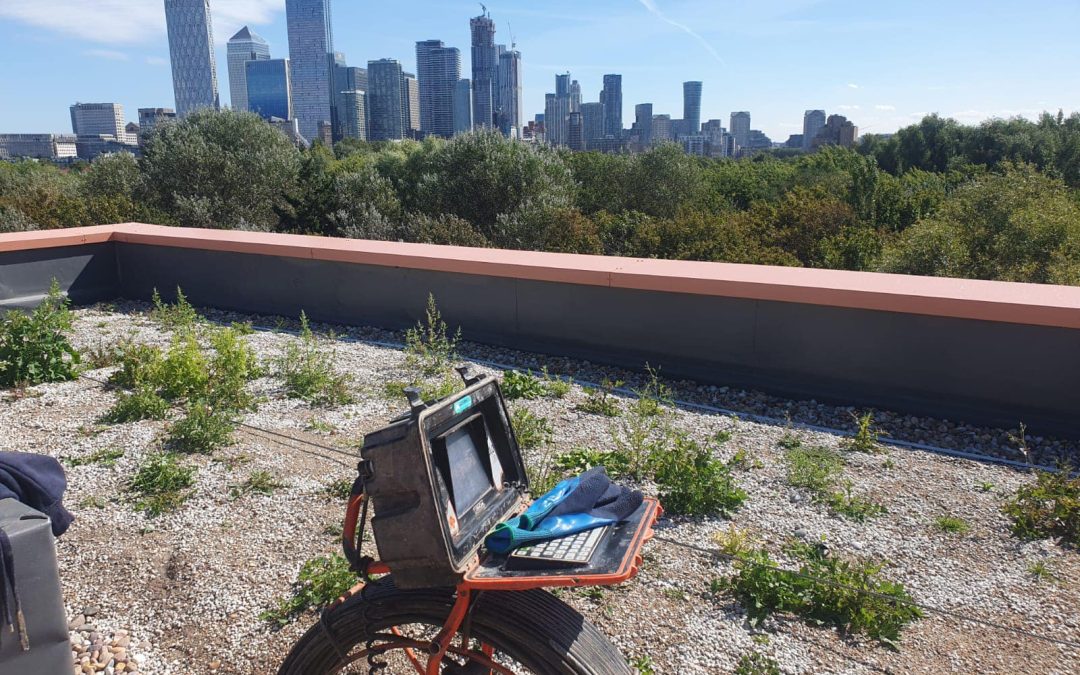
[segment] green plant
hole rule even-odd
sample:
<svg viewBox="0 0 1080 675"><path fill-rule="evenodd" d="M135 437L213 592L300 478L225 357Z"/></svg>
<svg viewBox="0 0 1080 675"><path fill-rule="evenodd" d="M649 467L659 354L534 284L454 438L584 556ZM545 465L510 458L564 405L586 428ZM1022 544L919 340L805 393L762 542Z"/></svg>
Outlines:
<svg viewBox="0 0 1080 675"><path fill-rule="evenodd" d="M450 370L456 355L457 346L461 336L460 327L452 337L448 337L448 328L437 307L434 295L429 293L425 315L425 322L418 322L416 326L406 331L406 360L409 365L418 368L426 376L440 375Z"/></svg>
<svg viewBox="0 0 1080 675"><path fill-rule="evenodd" d="M160 380L164 356L161 350L154 346L143 344L125 343L120 346L119 369L110 376L109 383L131 389L146 385L152 386L156 389Z"/></svg>
<svg viewBox="0 0 1080 675"><path fill-rule="evenodd" d="M285 486L285 485L277 480L269 471L263 470L258 470L251 473L245 481L237 485L230 486L230 495L234 500L248 494L255 494L270 495L275 490Z"/></svg>
<svg viewBox="0 0 1080 675"><path fill-rule="evenodd" d="M821 446L804 447L800 444L794 446L785 453L787 472L786 476L788 484L794 487L808 489L816 493L826 492L833 487L844 466L844 461L841 455L832 449Z"/></svg>
<svg viewBox="0 0 1080 675"><path fill-rule="evenodd" d="M153 291L151 300L154 308L150 310L150 318L165 328L177 330L190 330L203 319L190 304L178 285L176 291L176 300L173 304L164 303L156 287Z"/></svg>
<svg viewBox="0 0 1080 675"><path fill-rule="evenodd" d="M331 434L336 431L336 427L330 422L311 417L305 426L305 430L313 431L322 434Z"/></svg>
<svg viewBox="0 0 1080 675"><path fill-rule="evenodd" d="M613 391L624 384L620 381L612 381L605 378L598 388L585 387L586 400L578 405L578 409L584 412L610 417L617 417L622 412L617 400L613 395Z"/></svg>
<svg viewBox="0 0 1080 675"><path fill-rule="evenodd" d="M646 369L650 378L642 388L634 390L636 397L631 404L631 408L634 413L643 416L655 416L660 414L665 407L669 408L674 405L674 397L671 389L659 379L659 371L646 364Z"/></svg>
<svg viewBox="0 0 1080 675"><path fill-rule="evenodd" d="M1028 565L1027 570L1035 579L1039 581L1056 582L1058 579L1057 575L1045 561L1037 561Z"/></svg>
<svg viewBox="0 0 1080 675"><path fill-rule="evenodd" d="M334 481L328 484L323 488L322 492L332 498L344 500L350 497L352 488L355 480L348 478L342 478Z"/></svg>
<svg viewBox="0 0 1080 675"><path fill-rule="evenodd" d="M727 517L744 502L748 494L737 485L728 466L714 457L709 449L701 446L685 433L672 433L670 451L659 458L655 477L660 490L660 501L669 513L692 516L718 514Z"/></svg>
<svg viewBox="0 0 1080 675"><path fill-rule="evenodd" d="M516 407L511 412L511 422L519 447L523 450L531 450L548 444L553 440L554 430L547 418L535 415L523 407Z"/></svg>
<svg viewBox="0 0 1080 675"><path fill-rule="evenodd" d="M792 450L802 447L802 440L791 431L786 431L777 443L777 444L781 449L788 450Z"/></svg>
<svg viewBox="0 0 1080 675"><path fill-rule="evenodd" d="M115 448L103 448L81 457L65 458L64 461L69 467L76 467L84 465L98 465L107 467L111 467L115 466L117 460L124 455L123 450Z"/></svg>
<svg viewBox="0 0 1080 675"><path fill-rule="evenodd" d="M600 451L587 448L577 448L559 456L555 460L555 466L565 473L572 474L580 474L596 466L604 466L608 474L613 477L623 476L627 473L630 461L624 454L618 451Z"/></svg>
<svg viewBox="0 0 1080 675"><path fill-rule="evenodd" d="M548 395L554 398L562 399L568 394L572 387L572 378L563 379L557 376L551 375L548 370L547 365L541 368L541 373L545 390Z"/></svg>
<svg viewBox="0 0 1080 675"><path fill-rule="evenodd" d="M688 594L683 590L679 588L669 587L662 590L664 596L674 601L683 602L687 601L689 598Z"/></svg>
<svg viewBox="0 0 1080 675"><path fill-rule="evenodd" d="M254 334L255 330L251 321L237 322L235 321L230 323L230 327L238 334L244 336Z"/></svg>
<svg viewBox="0 0 1080 675"><path fill-rule="evenodd" d="M882 452L883 448L879 443L879 432L875 425L872 411L869 411L860 416L853 415L856 421L856 431L854 435L844 441L842 445L846 450L873 454Z"/></svg>
<svg viewBox="0 0 1080 675"><path fill-rule="evenodd" d="M655 675L655 667L651 657L647 655L642 655L629 660L629 665L636 670L638 675Z"/></svg>
<svg viewBox="0 0 1080 675"><path fill-rule="evenodd" d="M1026 433L1027 429L1026 425L1020 421L1016 433L1010 432L1006 436L1015 444L1019 453L1029 465L1032 463L1031 451Z"/></svg>
<svg viewBox="0 0 1080 675"><path fill-rule="evenodd" d="M747 555L755 550L757 544L756 540L748 530L741 530L730 522L728 529L716 532L713 536L714 541L723 555L735 558L739 558Z"/></svg>
<svg viewBox="0 0 1080 675"><path fill-rule="evenodd" d="M184 502L191 494L188 490L194 482L195 467L184 467L179 464L176 455L167 452L152 455L142 464L127 485L136 497L135 507L150 516L155 516L175 508Z"/></svg>
<svg viewBox="0 0 1080 675"><path fill-rule="evenodd" d="M1008 499L1003 508L1005 514L1013 521L1012 530L1015 535L1027 539L1046 537L1057 537L1065 544L1076 546L1080 543L1080 477L1073 477L1071 465L1062 465L1056 473L1042 471L1036 472L1036 482L1021 487Z"/></svg>
<svg viewBox="0 0 1080 675"><path fill-rule="evenodd" d="M858 522L863 522L867 520L887 513L886 507L867 498L853 494L851 481L846 481L841 489L824 495L821 499L835 513Z"/></svg>
<svg viewBox="0 0 1080 675"><path fill-rule="evenodd" d="M101 496L95 495L87 495L78 502L78 506L81 508L105 509L108 505L108 500Z"/></svg>
<svg viewBox="0 0 1080 675"><path fill-rule="evenodd" d="M759 549L735 561L736 573L726 581L727 586L746 610L751 624L755 626L771 614L779 612L796 614L814 625L832 625L847 633L863 633L895 648L901 628L924 615L901 584L881 578L882 565L861 560L831 557L812 545L791 546L789 553L800 565L796 571L780 568L765 549Z"/></svg>
<svg viewBox="0 0 1080 675"><path fill-rule="evenodd" d="M605 589L600 586L584 586L581 591L582 596L595 602L601 602L604 598L606 594Z"/></svg>
<svg viewBox="0 0 1080 675"><path fill-rule="evenodd" d="M254 397L245 390L246 383L263 376L263 370L259 364L255 352L242 338L242 334L233 328L226 328L211 332L209 342L213 349L213 354L208 366L209 372L206 397L216 405L235 410L255 409Z"/></svg>
<svg viewBox="0 0 1080 675"><path fill-rule="evenodd" d="M312 332L305 313L301 311L300 320L301 329L299 340L291 340L287 342L276 363L279 374L285 382L286 394L291 398L300 398L314 405L333 406L348 404L353 400L349 391L350 375L335 373L332 355L321 352L316 338Z"/></svg>
<svg viewBox="0 0 1080 675"><path fill-rule="evenodd" d="M233 444L232 434L235 427L228 410L218 409L202 401L191 404L185 416L170 426L167 442L170 447L181 452L190 453L211 454L214 450Z"/></svg>
<svg viewBox="0 0 1080 675"><path fill-rule="evenodd" d="M155 374L156 378L154 382L159 388L163 396L170 400L179 400L205 395L209 388L211 377L209 369L209 361L203 353L195 334L190 332L184 332L175 336L168 350L164 355Z"/></svg>
<svg viewBox="0 0 1080 675"><path fill-rule="evenodd" d="M124 353L124 343L120 342L109 342L99 341L96 345L88 349L84 354L87 367L92 370L110 367L119 363Z"/></svg>
<svg viewBox="0 0 1080 675"><path fill-rule="evenodd" d="M122 391L117 394L117 399L113 407L100 418L102 422L113 424L132 422L146 419L159 420L165 419L169 410L170 404L149 387L142 385L133 391L127 392Z"/></svg>
<svg viewBox="0 0 1080 675"><path fill-rule="evenodd" d="M940 531L951 534L964 534L969 531L970 527L966 521L960 518L946 515L935 517L935 525Z"/></svg>
<svg viewBox="0 0 1080 675"><path fill-rule="evenodd" d="M275 623L281 626L287 625L294 617L311 608L318 609L328 605L349 590L359 580L350 568L349 562L339 554L334 554L328 557L319 557L310 559L304 563L293 586L293 593L290 597L279 600L275 608L262 612L259 616L261 620Z"/></svg>
<svg viewBox="0 0 1080 675"><path fill-rule="evenodd" d="M778 662L764 654L756 651L743 653L740 657L734 671L734 675L779 675L781 673Z"/></svg>
<svg viewBox="0 0 1080 675"><path fill-rule="evenodd" d="M67 335L73 325L73 317L68 308L69 301L61 293L58 282L54 279L45 298L29 315L17 310L9 310L0 321L0 386L31 385L47 382L64 381L77 377L80 354L69 342Z"/></svg>
<svg viewBox="0 0 1080 675"><path fill-rule="evenodd" d="M531 371L525 372L510 370L503 374L501 389L507 400L524 399L535 399L544 395L546 391L544 384L540 379L533 375Z"/></svg>
<svg viewBox="0 0 1080 675"><path fill-rule="evenodd" d="M986 481L982 481L975 486L980 492L987 493L993 491L995 485L991 482Z"/></svg>

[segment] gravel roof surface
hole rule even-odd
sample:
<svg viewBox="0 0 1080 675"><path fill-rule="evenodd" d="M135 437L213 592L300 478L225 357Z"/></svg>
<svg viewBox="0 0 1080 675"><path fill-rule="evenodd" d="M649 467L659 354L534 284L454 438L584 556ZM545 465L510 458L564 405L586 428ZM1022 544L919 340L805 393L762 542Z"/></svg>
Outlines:
<svg viewBox="0 0 1080 675"><path fill-rule="evenodd" d="M343 338L322 347L334 351L338 370L352 374L356 403L328 409L286 398L272 373L250 385L264 399L244 423L339 449L343 455L251 431L240 431L233 446L210 456L186 456L183 463L198 467L192 498L176 511L152 518L134 510L124 485L145 457L159 449L167 420L103 426L96 421L114 402L116 393L101 384L111 369L92 370L79 380L0 394L0 449L38 452L69 460L109 447L124 451L113 466L89 464L69 467L67 503L77 519L58 543L58 558L78 664L112 660L108 672L179 673L273 673L291 644L315 619L310 611L279 631L257 617L288 592L304 560L337 551L344 502L326 493L330 483L355 476L356 442L402 409L403 401L386 398L382 384L411 376L401 350L359 340L401 342L401 334L349 327ZM917 602L956 613L948 616L932 612L903 631L898 650L782 616L751 629L742 609L730 595L709 593L709 581L732 574L732 564L716 555L712 535L729 524L720 518L663 518L646 550L645 566L633 581L597 594L568 589L559 595L590 618L629 658L648 659L657 673L730 673L741 654L755 650L776 659L784 673L947 672L1075 672L1079 650L962 620L967 616L1064 640L1080 641L1080 555L1049 541L1024 542L1013 537L1000 507L1003 498L1033 477L1013 468L899 448L880 454L847 453L844 473L858 493L869 494L886 506L889 513L863 523L842 519L787 484L780 441L789 427L679 408L675 424L701 440L723 429L732 435L719 451L724 458L743 448L758 464L736 476L750 496L730 522L754 533L782 562L781 545L796 536L815 542L824 537L833 553L887 561L884 576L903 583ZM673 383L677 398L804 423L851 428L851 410L690 383ZM878 423L891 437L1004 457L1017 457L1008 432L879 412ZM556 430L550 453L582 446L610 450L620 421L576 410L586 394L576 385L566 397L511 402L549 419ZM144 304L126 303L78 310L73 342L84 351L126 338L167 346L171 335L146 317ZM641 377L579 362L466 344L460 352L470 358L539 368L593 382L609 376L636 382ZM270 471L284 486L270 495L229 496L230 489L256 470ZM286 332L258 331L245 338L267 362L294 336ZM1070 443L1033 437L1030 442L1039 459L1078 455ZM964 518L971 530L961 535L942 533L933 523L943 514ZM830 433L796 431L804 443L839 448L843 437ZM1057 578L1040 581L1028 568L1041 561ZM208 311L216 322L250 318ZM275 319L255 318L256 325L275 325Z"/></svg>

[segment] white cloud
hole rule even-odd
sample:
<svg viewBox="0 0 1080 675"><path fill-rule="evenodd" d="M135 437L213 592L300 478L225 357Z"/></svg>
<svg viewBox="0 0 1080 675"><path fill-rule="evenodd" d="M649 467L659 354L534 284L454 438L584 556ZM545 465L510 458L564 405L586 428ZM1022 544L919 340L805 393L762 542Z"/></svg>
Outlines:
<svg viewBox="0 0 1080 675"><path fill-rule="evenodd" d="M83 52L84 55L108 60L121 61L125 61L129 60L129 56L126 53L114 50L100 49L91 49Z"/></svg>
<svg viewBox="0 0 1080 675"><path fill-rule="evenodd" d="M701 35L686 25L669 18L662 12L658 8L653 0L639 0L640 4L645 7L648 11L659 19L685 32L699 42L713 57L716 61L726 68L727 64L712 45Z"/></svg>
<svg viewBox="0 0 1080 675"><path fill-rule="evenodd" d="M857 104L853 105L838 105L837 107L842 110L860 110L861 106Z"/></svg>
<svg viewBox="0 0 1080 675"><path fill-rule="evenodd" d="M881 104L876 104L874 107L875 110L884 111L895 111L896 109L895 105Z"/></svg>
<svg viewBox="0 0 1080 675"><path fill-rule="evenodd" d="M170 64L169 59L163 57L155 56L149 56L145 58L145 63L156 66L165 66Z"/></svg>
<svg viewBox="0 0 1080 675"><path fill-rule="evenodd" d="M145 43L160 40L165 32L164 6L161 0L22 0L0 0L0 17L73 36L94 42L112 45ZM216 42L223 43L244 24L261 25L271 22L275 14L283 9L285 0L216 0L212 5L212 17Z"/></svg>
<svg viewBox="0 0 1080 675"><path fill-rule="evenodd" d="M859 89L859 85L854 83L848 83L846 86L851 89Z"/></svg>

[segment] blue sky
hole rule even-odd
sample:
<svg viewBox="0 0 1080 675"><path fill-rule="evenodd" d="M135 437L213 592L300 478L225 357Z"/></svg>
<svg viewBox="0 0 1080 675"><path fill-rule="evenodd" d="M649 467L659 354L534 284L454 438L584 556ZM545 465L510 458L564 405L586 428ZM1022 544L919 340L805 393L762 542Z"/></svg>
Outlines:
<svg viewBox="0 0 1080 675"><path fill-rule="evenodd" d="M682 81L704 81L702 119L727 118L732 110L750 110L754 124L779 142L800 131L803 110L815 107L846 115L865 132L891 132L933 111L971 124L990 117L1033 116L1044 110L1080 111L1080 0L1059 0L1019 3L1014 0L877 2L837 0L565 0L490 0L488 7L497 25L499 42L510 42L510 28L523 54L526 120L542 110L544 92L553 91L555 73L569 71L581 82L585 101L597 100L603 73L623 73L625 121L631 123L636 102L653 102L655 112L682 117ZM77 100L122 102L129 120L137 118L137 107L174 106L162 0L0 0L0 132L70 132L69 105ZM335 45L353 66L390 56L414 68L416 40L435 38L462 49L464 68L468 65L469 17L479 13L479 3L451 0L333 1ZM229 100L224 42L245 23L269 40L273 57L288 55L283 0L212 0L222 102Z"/></svg>

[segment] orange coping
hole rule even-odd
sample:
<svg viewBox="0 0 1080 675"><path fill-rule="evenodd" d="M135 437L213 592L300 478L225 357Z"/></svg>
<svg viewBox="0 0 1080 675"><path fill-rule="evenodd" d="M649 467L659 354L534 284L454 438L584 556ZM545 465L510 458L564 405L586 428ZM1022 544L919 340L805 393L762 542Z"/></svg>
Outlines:
<svg viewBox="0 0 1080 675"><path fill-rule="evenodd" d="M171 227L134 223L123 224L0 235L0 251L66 246L111 241L173 247L279 256L532 280L797 303L1080 329L1080 287L738 264L611 257L330 238L313 236Z"/></svg>

